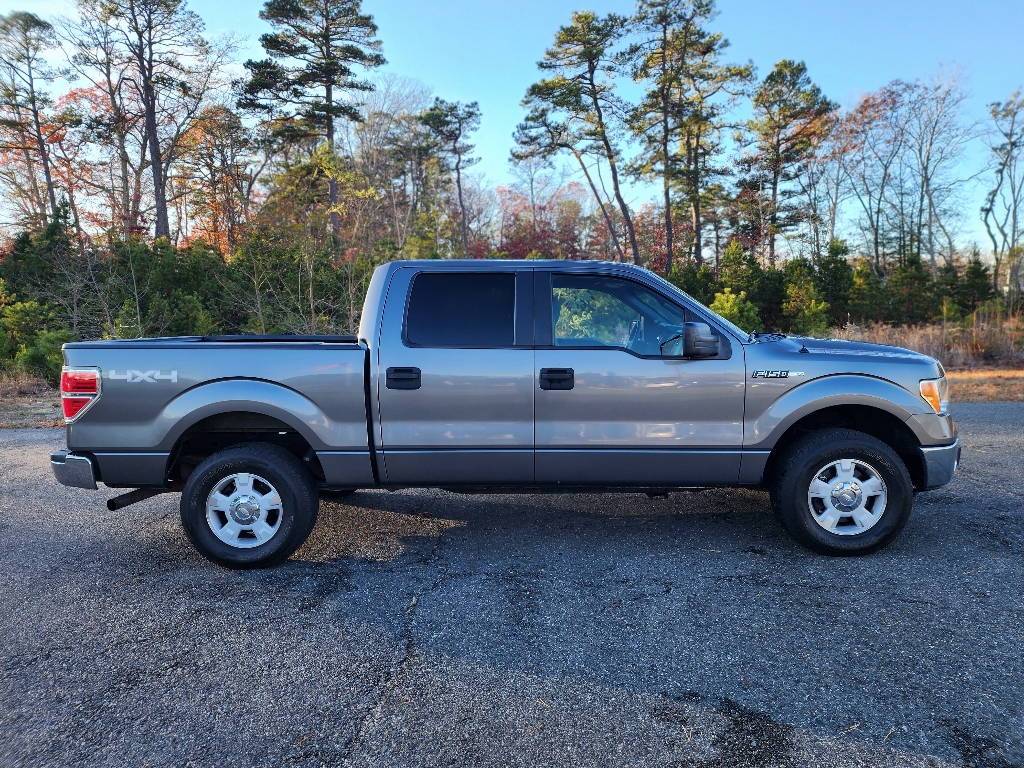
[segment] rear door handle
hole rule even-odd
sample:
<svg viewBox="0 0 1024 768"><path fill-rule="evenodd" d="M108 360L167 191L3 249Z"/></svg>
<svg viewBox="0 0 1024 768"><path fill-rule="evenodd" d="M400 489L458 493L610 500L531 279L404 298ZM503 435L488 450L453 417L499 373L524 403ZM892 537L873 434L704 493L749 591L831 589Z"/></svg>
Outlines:
<svg viewBox="0 0 1024 768"><path fill-rule="evenodd" d="M572 390L574 387L574 370L570 368L542 368L539 375L540 387L543 390Z"/></svg>
<svg viewBox="0 0 1024 768"><path fill-rule="evenodd" d="M421 372L419 368L413 367L391 367L386 369L386 388L390 389L407 390L415 390L420 388L421 384Z"/></svg>

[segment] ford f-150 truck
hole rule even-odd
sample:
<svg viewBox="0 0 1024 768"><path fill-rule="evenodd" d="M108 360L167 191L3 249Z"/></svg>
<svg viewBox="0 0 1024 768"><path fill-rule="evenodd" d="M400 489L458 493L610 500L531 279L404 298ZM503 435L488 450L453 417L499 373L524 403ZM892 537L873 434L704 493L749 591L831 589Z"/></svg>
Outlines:
<svg viewBox="0 0 1024 768"><path fill-rule="evenodd" d="M61 385L68 446L50 457L56 479L68 486L136 489L107 502L112 511L158 493L180 491L182 524L194 547L213 561L234 568L266 566L286 558L302 544L316 523L319 498L370 488L440 487L467 492L629 491L660 495L676 489L716 486L766 487L779 522L797 541L822 554L862 554L882 548L898 535L909 517L915 493L947 484L956 469L960 451L955 424L949 414L944 370L936 360L907 350L852 342L746 333L647 270L623 264L553 261L405 261L380 266L371 277L357 336L214 336L67 343Z"/></svg>

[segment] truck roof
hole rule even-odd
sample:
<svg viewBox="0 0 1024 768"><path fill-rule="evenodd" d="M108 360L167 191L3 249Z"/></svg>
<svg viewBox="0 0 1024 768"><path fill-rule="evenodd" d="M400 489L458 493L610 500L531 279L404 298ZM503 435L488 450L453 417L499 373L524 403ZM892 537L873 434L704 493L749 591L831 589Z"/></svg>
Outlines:
<svg viewBox="0 0 1024 768"><path fill-rule="evenodd" d="M276 343L299 344L325 344L354 346L358 345L358 338L353 335L211 335L203 336L150 337L127 339L114 339L73 342L63 345L69 348L92 348L115 345L121 346L142 345L148 346L157 345L191 345L201 343L246 344L265 344Z"/></svg>
<svg viewBox="0 0 1024 768"><path fill-rule="evenodd" d="M470 268L478 270L482 268L556 268L562 270L584 270L613 268L618 269L645 269L629 263L589 260L525 259L434 259L430 260L403 260L390 262L386 266L396 268L411 266L445 269L461 269Z"/></svg>

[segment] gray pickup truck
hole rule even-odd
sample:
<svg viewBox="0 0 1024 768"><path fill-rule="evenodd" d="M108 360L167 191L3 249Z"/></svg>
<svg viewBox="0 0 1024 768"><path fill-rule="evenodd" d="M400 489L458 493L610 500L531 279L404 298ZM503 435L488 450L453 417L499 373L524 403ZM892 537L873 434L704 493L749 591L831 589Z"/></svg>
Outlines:
<svg viewBox="0 0 1024 768"><path fill-rule="evenodd" d="M915 493L947 484L957 467L960 448L948 407L944 369L931 357L894 347L746 333L650 272L623 264L552 261L405 261L377 268L365 299L358 336L223 336L101 341L66 344L62 389L68 448L50 457L57 480L72 487L137 489L107 501L112 511L155 494L180 491L182 526L203 555L230 568L259 567L279 562L300 547L315 525L319 499L369 488L439 487L468 492L627 491L661 495L676 489L715 486L767 487L779 522L801 543L822 554L861 554L880 549L897 536L908 519Z"/></svg>

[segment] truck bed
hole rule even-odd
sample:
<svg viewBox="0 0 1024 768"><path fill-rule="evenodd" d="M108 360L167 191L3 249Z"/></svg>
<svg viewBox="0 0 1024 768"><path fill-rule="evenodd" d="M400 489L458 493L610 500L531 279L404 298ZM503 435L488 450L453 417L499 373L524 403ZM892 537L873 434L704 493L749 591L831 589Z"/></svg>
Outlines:
<svg viewBox="0 0 1024 768"><path fill-rule="evenodd" d="M284 442L291 436L305 440L315 455L306 458L328 486L372 485L374 481L368 445L366 372L368 351L351 336L199 336L71 343L65 346L67 365L100 368L102 377L101 395L67 427L67 448L89 450L97 463L100 477L107 485L133 487L171 484L183 478L168 475L188 452L190 434L196 431L274 436ZM243 418L232 418L235 412L248 414Z"/></svg>

